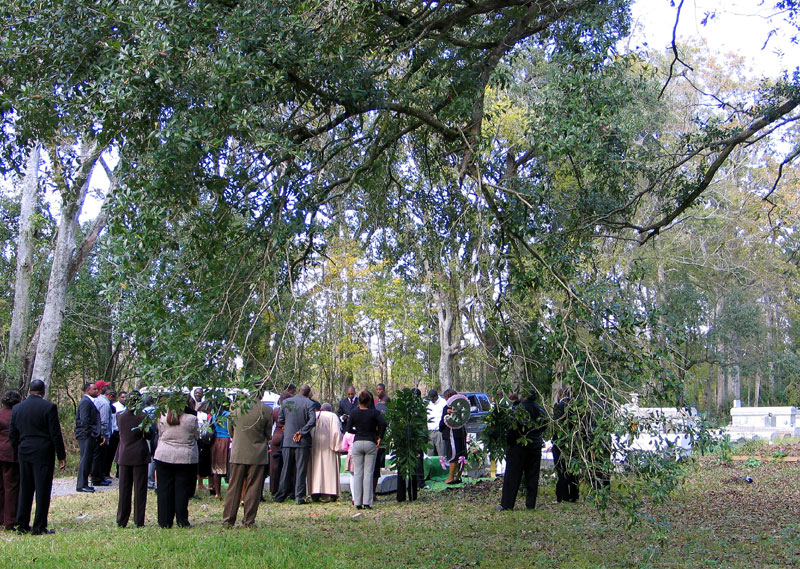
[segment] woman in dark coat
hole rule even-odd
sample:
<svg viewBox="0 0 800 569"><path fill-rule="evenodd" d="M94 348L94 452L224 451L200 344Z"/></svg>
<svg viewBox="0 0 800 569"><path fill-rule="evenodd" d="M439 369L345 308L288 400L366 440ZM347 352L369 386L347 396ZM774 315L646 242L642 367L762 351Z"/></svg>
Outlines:
<svg viewBox="0 0 800 569"><path fill-rule="evenodd" d="M6 393L2 400L2 407L0 407L0 523L8 530L13 529L17 508L19 484L19 468L13 448L9 440L9 428L12 408L22 400L21 395L13 390Z"/></svg>
<svg viewBox="0 0 800 569"><path fill-rule="evenodd" d="M466 438L466 430L464 426L451 429L445 421L445 417L452 413L450 405L446 405L443 410L442 417L440 421L439 429L446 444L450 446L449 474L445 482L447 484L455 484L461 482L461 472L463 464L466 460L467 449ZM449 389L444 392L443 396L445 400L449 400L453 396L458 394L454 389Z"/></svg>
<svg viewBox="0 0 800 569"><path fill-rule="evenodd" d="M151 457L147 440L152 438L152 428L142 428L142 423L146 415L142 412L136 413L135 410L139 397L138 393L134 392L129 397L128 408L117 416L120 437L115 459L118 465L119 473L119 495L117 513L117 525L123 528L127 526L131 512L131 501L133 496L133 514L135 526L140 527L144 526L147 495L147 475Z"/></svg>

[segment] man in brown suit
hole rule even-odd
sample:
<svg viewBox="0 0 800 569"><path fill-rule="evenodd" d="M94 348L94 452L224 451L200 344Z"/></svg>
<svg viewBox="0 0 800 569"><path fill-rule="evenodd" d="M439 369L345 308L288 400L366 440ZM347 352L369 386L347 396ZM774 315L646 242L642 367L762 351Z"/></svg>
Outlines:
<svg viewBox="0 0 800 569"><path fill-rule="evenodd" d="M134 392L130 396L130 407L116 416L119 433L119 444L117 448L116 459L119 471L119 496L117 514L117 524L121 527L127 527L131 512L131 499L133 494L133 512L134 522L137 527L143 527L145 520L145 516L147 493L147 481L148 467L152 457L146 440L152 437L152 432L150 428L144 429L140 426L145 417L144 413L135 413L135 408L139 399L138 393Z"/></svg>
<svg viewBox="0 0 800 569"><path fill-rule="evenodd" d="M225 498L223 513L223 525L233 526L236 520L239 503L242 498L242 490L244 486L244 516L241 525L248 527L254 524L260 502L268 456L268 448L272 427L272 410L261 401L260 397L256 397L232 411L228 426L232 441L230 457L230 469L229 488Z"/></svg>

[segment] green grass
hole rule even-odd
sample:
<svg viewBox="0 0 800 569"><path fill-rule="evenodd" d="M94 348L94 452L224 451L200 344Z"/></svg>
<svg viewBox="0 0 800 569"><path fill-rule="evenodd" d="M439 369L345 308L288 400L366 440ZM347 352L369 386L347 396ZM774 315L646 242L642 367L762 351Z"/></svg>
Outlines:
<svg viewBox="0 0 800 569"><path fill-rule="evenodd" d="M147 527L119 529L115 526L116 492L54 498L49 523L58 533L39 537L0 533L0 567L97 569L127 567L184 569L194 567L273 568L323 569L327 568L484 567L601 568L624 567L787 567L800 565L800 467L795 463L764 463L755 471L740 464L724 463L714 455L704 458L668 504L648 511L656 522L625 529L623 516L600 512L587 503L555 505L552 478L543 476L537 511L495 512L501 494L499 483L491 482L440 493L423 492L420 502L397 504L391 496L381 496L374 509L357 518L350 517L357 512L345 500L332 504L262 504L255 529L222 529L220 503L207 497L190 502L192 528L160 530L155 523L155 494L149 493ZM756 479L751 485L741 480L747 474Z"/></svg>

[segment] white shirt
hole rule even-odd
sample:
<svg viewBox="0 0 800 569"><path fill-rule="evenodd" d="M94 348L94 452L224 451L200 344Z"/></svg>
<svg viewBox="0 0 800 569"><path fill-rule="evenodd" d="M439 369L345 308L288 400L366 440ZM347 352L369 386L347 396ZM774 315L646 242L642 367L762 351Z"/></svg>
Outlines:
<svg viewBox="0 0 800 569"><path fill-rule="evenodd" d="M428 430L438 430L440 422L446 402L440 395L436 402L429 401L427 408L427 416Z"/></svg>
<svg viewBox="0 0 800 569"><path fill-rule="evenodd" d="M112 433L118 431L116 416L120 413L126 410L126 406L119 401L115 401L112 405L116 411L111 415L112 429Z"/></svg>

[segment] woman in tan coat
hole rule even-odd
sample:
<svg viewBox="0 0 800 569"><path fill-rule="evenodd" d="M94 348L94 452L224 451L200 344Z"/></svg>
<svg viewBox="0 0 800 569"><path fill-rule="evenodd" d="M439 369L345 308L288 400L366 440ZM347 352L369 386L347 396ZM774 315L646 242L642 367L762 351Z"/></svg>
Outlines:
<svg viewBox="0 0 800 569"><path fill-rule="evenodd" d="M189 527L188 512L188 503L195 490L198 458L197 440L199 435L196 415L192 415L188 407L181 412L170 411L159 418L158 424L159 436L158 445L154 455L157 477L157 491L158 523L163 528L171 528L174 520L179 527Z"/></svg>

